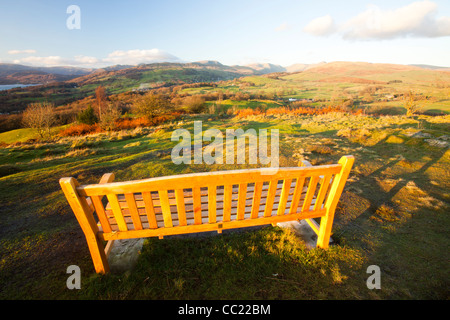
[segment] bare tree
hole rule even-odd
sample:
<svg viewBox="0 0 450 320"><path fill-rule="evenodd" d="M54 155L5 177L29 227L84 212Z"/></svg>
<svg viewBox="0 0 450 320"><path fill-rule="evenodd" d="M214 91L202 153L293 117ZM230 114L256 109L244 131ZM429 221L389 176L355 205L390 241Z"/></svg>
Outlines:
<svg viewBox="0 0 450 320"><path fill-rule="evenodd" d="M116 127L116 120L119 119L122 113L118 105L114 103L108 103L102 112L101 119L99 123L100 127L105 130L110 131L115 129Z"/></svg>
<svg viewBox="0 0 450 320"><path fill-rule="evenodd" d="M404 97L405 107L407 111L407 117L412 116L416 114L422 110L422 106L418 103L419 101L424 100L411 91L409 91Z"/></svg>
<svg viewBox="0 0 450 320"><path fill-rule="evenodd" d="M29 105L23 114L23 124L27 127L36 129L41 138L43 138L47 135L50 136L50 129L56 122L56 118L54 110L54 105L50 103L44 102L42 103L33 103Z"/></svg>
<svg viewBox="0 0 450 320"><path fill-rule="evenodd" d="M96 99L96 103L97 107L98 117L101 122L102 119L102 115L107 105L106 102L107 99L105 90L103 86L98 86L95 91Z"/></svg>

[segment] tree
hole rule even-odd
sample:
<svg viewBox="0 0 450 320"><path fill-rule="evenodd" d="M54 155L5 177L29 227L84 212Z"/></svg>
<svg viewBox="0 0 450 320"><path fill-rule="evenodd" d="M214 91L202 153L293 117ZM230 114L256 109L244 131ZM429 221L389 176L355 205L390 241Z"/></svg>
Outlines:
<svg viewBox="0 0 450 320"><path fill-rule="evenodd" d="M96 124L94 123L98 122L98 118L96 117L94 109L93 110L92 106L89 106L89 107L84 110L83 110L77 114L77 121L84 124L91 125Z"/></svg>
<svg viewBox="0 0 450 320"><path fill-rule="evenodd" d="M132 107L133 111L139 116L145 117L150 120L159 115L164 114L169 112L173 109L171 104L169 100L165 95L159 94L147 93L136 100Z"/></svg>
<svg viewBox="0 0 450 320"><path fill-rule="evenodd" d="M26 127L36 129L40 137L43 138L47 135L50 136L50 129L56 122L56 118L53 104L46 102L40 103L33 103L29 105L23 114L22 121Z"/></svg>
<svg viewBox="0 0 450 320"><path fill-rule="evenodd" d="M101 122L102 118L102 114L104 110L106 107L106 103L107 99L105 90L103 86L99 86L95 91L96 99L96 103L98 115L98 117L100 120Z"/></svg>
<svg viewBox="0 0 450 320"><path fill-rule="evenodd" d="M103 111L101 119L99 123L100 127L104 130L110 131L115 129L116 127L116 120L120 118L121 114L122 114L121 111L117 105L112 103L109 103Z"/></svg>
<svg viewBox="0 0 450 320"><path fill-rule="evenodd" d="M407 111L407 117L412 116L422 110L422 108L418 103L418 101L422 100L422 99L410 90L404 97L405 107Z"/></svg>

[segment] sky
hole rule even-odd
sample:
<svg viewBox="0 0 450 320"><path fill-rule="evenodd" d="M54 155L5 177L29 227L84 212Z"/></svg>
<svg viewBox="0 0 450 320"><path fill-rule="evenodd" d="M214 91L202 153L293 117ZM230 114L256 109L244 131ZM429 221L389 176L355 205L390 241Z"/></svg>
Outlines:
<svg viewBox="0 0 450 320"><path fill-rule="evenodd" d="M207 60L215 60L227 65L243 65L255 63L269 63L287 66L294 64L340 61L359 61L376 63L421 64L450 67L450 0L314 0L216 0L212 1L200 0L128 0L124 1L114 0L0 0L0 63L14 63L39 66L54 66L101 67L118 64L135 65L141 63L166 62L189 62Z"/></svg>

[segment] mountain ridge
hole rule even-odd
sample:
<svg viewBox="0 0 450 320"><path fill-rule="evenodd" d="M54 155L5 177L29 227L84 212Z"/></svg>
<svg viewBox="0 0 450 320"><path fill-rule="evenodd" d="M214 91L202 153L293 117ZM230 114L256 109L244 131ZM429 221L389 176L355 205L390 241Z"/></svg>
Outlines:
<svg viewBox="0 0 450 320"><path fill-rule="evenodd" d="M0 63L0 85L17 84L48 84L54 82L63 82L65 81L76 82L82 79L95 78L107 74L110 76L128 74L135 74L149 70L160 68L172 68L199 69L212 70L224 72L238 76L261 75L273 73L289 73L304 72L313 69L318 72L325 72L331 68L341 68L343 73L347 68L359 67L364 68L371 67L392 68L403 70L407 68L449 72L450 68L444 67L420 64L412 64L408 65L381 63L355 62L333 61L335 62L322 62L311 64L297 63L285 67L280 65L268 63L256 63L244 65L225 65L218 61L214 60L201 60L203 61L185 62L165 62L134 65L114 65L101 68L85 68L69 66L42 67L8 63Z"/></svg>

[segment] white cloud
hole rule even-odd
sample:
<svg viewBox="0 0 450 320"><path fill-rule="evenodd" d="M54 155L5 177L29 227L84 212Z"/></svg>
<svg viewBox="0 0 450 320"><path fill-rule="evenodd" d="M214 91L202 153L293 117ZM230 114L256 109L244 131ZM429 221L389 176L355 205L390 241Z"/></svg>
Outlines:
<svg viewBox="0 0 450 320"><path fill-rule="evenodd" d="M432 38L437 37L450 36L450 17L437 17L437 4L431 1L427 0L414 2L408 5L392 10L383 10L377 6L373 5L369 5L365 11L359 14L340 25L336 29L332 26L333 20L330 16L321 17L312 21L305 27L304 31L317 36L329 35L334 31L342 35L343 39L352 40L393 39L405 37L419 37Z"/></svg>
<svg viewBox="0 0 450 320"><path fill-rule="evenodd" d="M376 6L372 5L368 7L366 11L363 12L351 19L342 26L342 31L344 39L354 39L358 40L365 39L390 39L409 36L416 37L438 37L450 35L450 18L446 17L436 18L437 6L434 2L428 1L421 1L393 10L383 10Z"/></svg>
<svg viewBox="0 0 450 320"><path fill-rule="evenodd" d="M275 31L285 31L290 29L290 25L287 23L282 23L281 25L276 28L275 27Z"/></svg>
<svg viewBox="0 0 450 320"><path fill-rule="evenodd" d="M170 54L165 52L158 49L152 49L150 50L136 50L120 51L122 50L115 51L109 54L103 61L112 64L127 64L136 65L142 63L172 62L180 62L180 59Z"/></svg>
<svg viewBox="0 0 450 320"><path fill-rule="evenodd" d="M95 57L83 56L76 56L74 60L76 61L74 62L80 65L94 65L98 63L99 61L99 59Z"/></svg>
<svg viewBox="0 0 450 320"><path fill-rule="evenodd" d="M333 18L329 15L325 15L327 16L320 17L313 20L305 27L304 27L303 31L317 36L326 36L331 34L336 31L335 30L335 24Z"/></svg>
<svg viewBox="0 0 450 320"><path fill-rule="evenodd" d="M57 56L38 57L36 56L31 56L20 59L18 59L14 60L14 63L25 64L40 66L58 66L65 65L67 61L62 58L63 57Z"/></svg>
<svg viewBox="0 0 450 320"><path fill-rule="evenodd" d="M64 58L60 56L30 56L14 60L13 63L20 64L24 64L36 66L45 66L49 67L58 66L96 67L119 64L128 65L136 65L142 63L173 62L182 62L179 58L158 49L153 49L151 50L143 50L115 51L109 54L106 58L100 59L95 57L78 55L71 59Z"/></svg>
<svg viewBox="0 0 450 320"><path fill-rule="evenodd" d="M28 49L24 50L10 50L9 49L8 54L12 55L23 54L31 54L36 53L36 50L31 49Z"/></svg>

